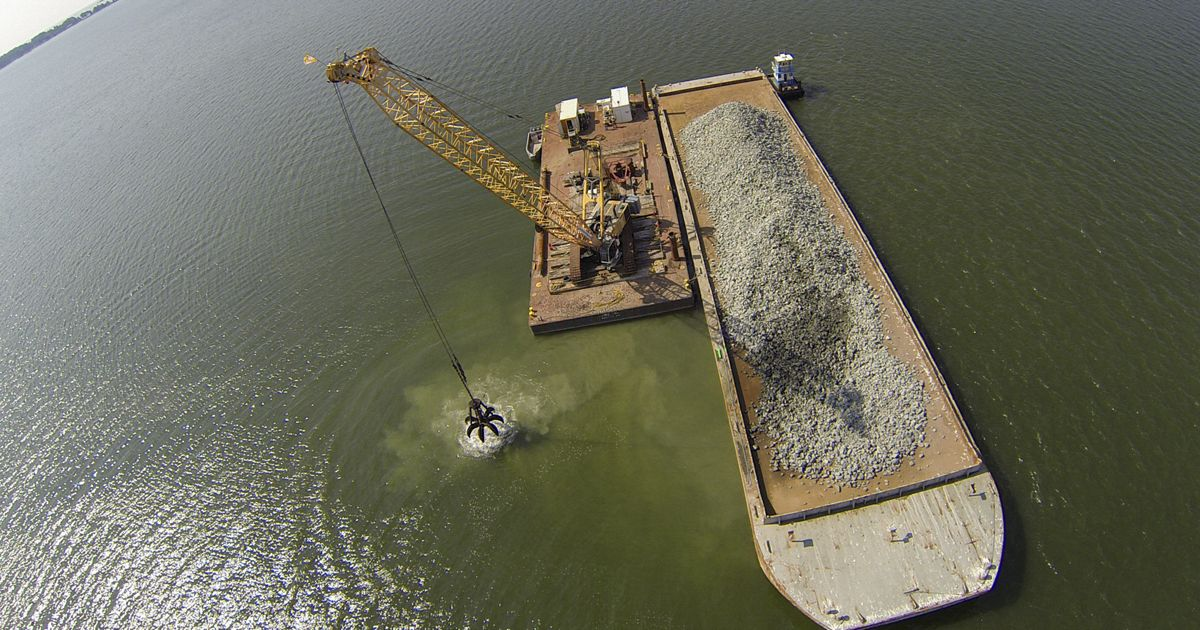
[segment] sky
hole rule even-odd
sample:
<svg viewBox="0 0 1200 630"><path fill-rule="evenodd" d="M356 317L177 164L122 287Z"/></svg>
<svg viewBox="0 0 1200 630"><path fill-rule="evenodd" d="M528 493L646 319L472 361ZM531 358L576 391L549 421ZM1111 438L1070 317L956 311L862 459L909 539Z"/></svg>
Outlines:
<svg viewBox="0 0 1200 630"><path fill-rule="evenodd" d="M95 4L97 0L0 0L0 55L25 42L39 33Z"/></svg>

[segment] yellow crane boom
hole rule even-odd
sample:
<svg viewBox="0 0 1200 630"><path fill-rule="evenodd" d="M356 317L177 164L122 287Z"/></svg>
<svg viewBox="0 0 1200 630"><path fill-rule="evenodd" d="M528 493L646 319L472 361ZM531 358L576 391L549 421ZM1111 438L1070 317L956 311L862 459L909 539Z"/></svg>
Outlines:
<svg viewBox="0 0 1200 630"><path fill-rule="evenodd" d="M600 251L602 241L584 222L580 214L552 195L504 153L451 109L386 60L375 48L367 48L347 60L327 64L326 78L333 83L353 83L359 85L397 126L435 153L493 193L552 235L590 250Z"/></svg>

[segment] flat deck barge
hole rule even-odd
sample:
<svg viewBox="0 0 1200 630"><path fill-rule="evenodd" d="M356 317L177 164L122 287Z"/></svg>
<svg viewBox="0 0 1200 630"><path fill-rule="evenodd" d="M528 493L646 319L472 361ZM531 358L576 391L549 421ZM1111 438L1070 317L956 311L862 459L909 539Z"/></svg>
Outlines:
<svg viewBox="0 0 1200 630"><path fill-rule="evenodd" d="M535 335L692 308L696 304L684 252L682 228L671 188L656 121L641 98L630 99L630 121L605 123L596 103L583 105L586 121L576 144L555 131L560 127L557 110L547 115L543 133L541 171L542 185L557 197L578 206L581 193L569 181L587 171L585 143L593 140L602 147L605 164L620 162L633 165L633 175L620 189L625 198L636 198L636 211L631 215L634 264L632 273L599 270L581 279L570 278L571 245L541 232L535 233L530 289L529 324Z"/></svg>
<svg viewBox="0 0 1200 630"><path fill-rule="evenodd" d="M827 628L861 628L892 622L970 599L990 590L999 569L1004 535L1003 518L996 486L930 353L854 215L805 136L762 72L754 70L655 87L656 117L686 239L691 270L703 304L760 565L777 589L814 621ZM877 477L864 485L840 487L771 470L769 443L751 431L761 381L727 338L720 303L721 287L710 274L720 234L714 230L702 192L688 185L687 156L674 136L690 122L722 103L740 101L774 113L789 121L792 144L809 178L821 192L830 214L858 255L861 271L879 300L889 352L911 367L923 382L927 409L926 443L894 473Z"/></svg>

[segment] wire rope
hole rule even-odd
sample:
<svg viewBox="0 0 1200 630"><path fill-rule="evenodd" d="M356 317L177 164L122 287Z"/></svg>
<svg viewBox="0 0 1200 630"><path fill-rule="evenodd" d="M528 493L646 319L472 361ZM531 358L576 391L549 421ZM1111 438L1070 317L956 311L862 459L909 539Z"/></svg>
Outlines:
<svg viewBox="0 0 1200 630"><path fill-rule="evenodd" d="M345 121L380 207L385 217L394 242L399 252L404 265L412 281L421 302L432 324L437 336L469 398L474 402L475 398L470 388L464 370L429 300L420 283L413 266L400 239L396 228L377 185L349 116L347 108L340 90L340 85L335 83L334 88Z"/></svg>

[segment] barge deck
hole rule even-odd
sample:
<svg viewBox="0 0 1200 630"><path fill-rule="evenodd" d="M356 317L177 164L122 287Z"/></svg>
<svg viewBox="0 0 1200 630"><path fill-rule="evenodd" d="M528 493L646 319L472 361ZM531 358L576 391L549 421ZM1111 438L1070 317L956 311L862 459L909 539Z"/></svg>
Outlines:
<svg viewBox="0 0 1200 630"><path fill-rule="evenodd" d="M558 111L548 114L543 132L541 171L542 185L557 197L577 204L581 193L567 181L585 172L587 151L580 147L590 140L601 144L605 163L622 162L633 165L633 176L620 187L624 196L637 198L637 212L630 217L636 262L635 271L627 274L602 270L577 281L569 278L571 245L541 232L535 233L530 289L529 324L535 335L692 308L695 302L682 243L682 230L674 201L655 119L640 98L631 99L631 121L597 124L605 119L595 103L582 106L587 113L578 144L553 131L559 128Z"/></svg>
<svg viewBox="0 0 1200 630"><path fill-rule="evenodd" d="M656 114L676 203L683 222L695 284L700 293L720 380L760 566L777 589L814 621L827 628L861 628L900 620L978 596L993 587L1003 546L1003 517L996 487L921 336L851 210L809 142L762 72L754 70L656 87ZM770 444L759 444L751 429L760 380L725 334L720 305L720 288L708 271L715 260L715 233L702 192L687 185L687 158L673 135L693 120L720 104L738 100L779 115L790 124L792 144L811 181L818 187L835 222L858 255L861 272L879 299L889 351L912 368L924 383L927 411L926 443L895 472L859 486L832 487L817 481L785 475L770 469Z"/></svg>

